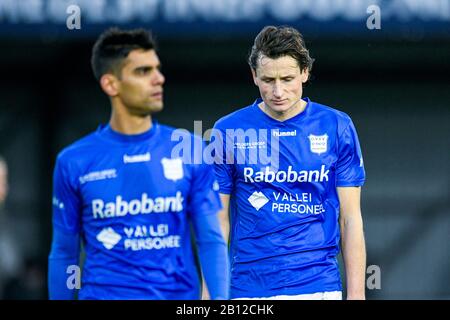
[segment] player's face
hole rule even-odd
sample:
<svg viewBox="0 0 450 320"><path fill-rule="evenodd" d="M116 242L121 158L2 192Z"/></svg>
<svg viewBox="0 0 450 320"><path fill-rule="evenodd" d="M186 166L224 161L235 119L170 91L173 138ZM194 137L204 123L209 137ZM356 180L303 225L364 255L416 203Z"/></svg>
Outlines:
<svg viewBox="0 0 450 320"><path fill-rule="evenodd" d="M0 204L4 202L7 194L8 189L7 176L7 169L5 164L1 162L0 163Z"/></svg>
<svg viewBox="0 0 450 320"><path fill-rule="evenodd" d="M295 107L300 100L302 95L302 85L308 80L308 70L301 72L297 61L290 56L283 56L276 59L272 59L262 55L258 61L256 72L252 70L254 82L258 87L262 98L266 106L276 113L284 113Z"/></svg>
<svg viewBox="0 0 450 320"><path fill-rule="evenodd" d="M144 116L156 112L161 111L163 107L163 86L165 79L160 70L161 65L158 56L154 50L132 50L129 54L122 69L119 84L119 90L118 94L122 102L131 113Z"/></svg>

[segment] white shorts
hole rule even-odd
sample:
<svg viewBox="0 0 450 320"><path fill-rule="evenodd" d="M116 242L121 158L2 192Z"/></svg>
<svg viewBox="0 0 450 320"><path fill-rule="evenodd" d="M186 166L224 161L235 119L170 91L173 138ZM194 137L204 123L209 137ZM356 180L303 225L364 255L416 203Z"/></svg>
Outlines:
<svg viewBox="0 0 450 320"><path fill-rule="evenodd" d="M342 292L340 291L333 291L331 292L319 292L311 294L289 295L280 295L268 297L252 298L236 298L231 300L342 300Z"/></svg>

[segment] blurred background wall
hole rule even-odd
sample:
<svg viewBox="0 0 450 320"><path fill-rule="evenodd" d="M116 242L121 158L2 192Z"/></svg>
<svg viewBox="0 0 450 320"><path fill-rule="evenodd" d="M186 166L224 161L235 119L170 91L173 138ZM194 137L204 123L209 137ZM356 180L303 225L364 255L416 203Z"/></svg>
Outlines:
<svg viewBox="0 0 450 320"><path fill-rule="evenodd" d="M304 95L350 114L357 128L365 160L367 181L363 189L362 203L368 259L367 264L379 266L381 273L381 289L366 290L368 299L450 299L450 4L448 0L338 1L279 0L275 1L190 0L32 1L0 1L0 153L9 165L9 194L0 216L0 232L11 239L10 251L18 262L11 276L0 283L3 298L30 299L46 298L46 270L51 238L51 180L56 154L64 147L108 121L110 109L108 100L93 77L90 67L90 52L95 39L105 28L115 25L125 28L142 27L154 30L159 43L159 54L166 78L164 111L155 117L161 122L194 131L194 120L202 120L203 130L209 129L223 115L252 103L258 96L258 90L253 84L246 58L255 36L265 24L287 24L297 27L303 34L311 54L315 59L312 82L304 89ZM68 29L66 9L71 3L79 6L81 14L81 29ZM381 29L368 29L366 20L375 12L367 9L374 4L380 9ZM7 256L0 253L0 260L6 261Z"/></svg>

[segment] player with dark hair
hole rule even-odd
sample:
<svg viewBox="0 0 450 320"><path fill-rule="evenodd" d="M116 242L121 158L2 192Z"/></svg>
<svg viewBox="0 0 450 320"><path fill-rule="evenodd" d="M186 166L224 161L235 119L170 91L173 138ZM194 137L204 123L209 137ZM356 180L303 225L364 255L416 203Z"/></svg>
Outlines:
<svg viewBox="0 0 450 320"><path fill-rule="evenodd" d="M360 203L360 191L365 179L365 172L356 130L349 116L345 113L302 97L304 84L308 81L313 63L301 34L295 28L267 26L257 35L248 60L255 85L259 88L261 98L250 105L224 117L216 122L211 142L222 145L216 154L216 175L219 182L223 208L220 215L226 239L230 233L231 298L294 299L342 299L342 288L337 258L341 240L345 268L348 299L365 299L365 248Z"/></svg>
<svg viewBox="0 0 450 320"><path fill-rule="evenodd" d="M103 33L94 45L92 55L92 68L103 90L110 98L112 109L109 124L100 126L95 132L77 141L59 153L54 171L53 220L53 238L49 261L49 299L73 299L75 291L67 283L69 271L79 264L80 242L84 245L85 257L79 294L79 299L200 299L200 282L191 241L191 225L194 232L201 267L212 299L228 299L228 257L217 214L220 208L213 167L203 164L194 164L182 158L173 156L172 151L177 142L171 139L174 128L159 124L151 115L163 109L163 86L165 79L160 69L160 63L151 33L142 29L126 31L113 28ZM195 143L203 142L187 132L185 138Z"/></svg>

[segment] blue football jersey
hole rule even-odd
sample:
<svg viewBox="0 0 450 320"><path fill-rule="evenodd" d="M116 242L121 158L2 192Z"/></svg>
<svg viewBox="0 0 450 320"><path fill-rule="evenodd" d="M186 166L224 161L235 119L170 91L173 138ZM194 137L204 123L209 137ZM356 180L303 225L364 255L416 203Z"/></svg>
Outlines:
<svg viewBox="0 0 450 320"><path fill-rule="evenodd" d="M262 100L258 99L255 103L226 116L217 121L214 128L211 143L216 144L216 163L215 168L220 187L220 193L230 194L231 236L230 256L231 270L231 298L251 297L266 297L280 295L293 295L342 290L337 255L340 249L339 206L337 187L362 186L365 180L365 173L361 151L355 127L347 114L304 98L307 104L304 111L286 121L277 121L266 114L257 106Z"/></svg>
<svg viewBox="0 0 450 320"><path fill-rule="evenodd" d="M221 207L213 167L173 156L173 151L180 140L171 139L174 129L154 122L150 131L135 135L124 135L112 130L109 125L99 127L97 131L76 142L62 151L58 156L54 175L53 226L64 232L81 234L86 255L85 255L79 299L199 299L199 278L192 246L189 220L190 216L216 214ZM185 138L193 142L202 144L202 140L185 131Z"/></svg>

